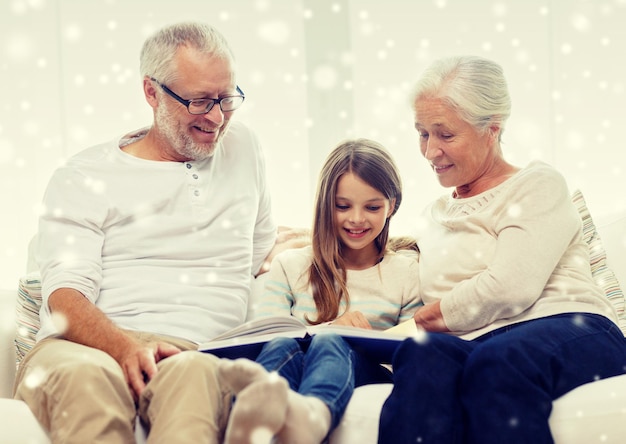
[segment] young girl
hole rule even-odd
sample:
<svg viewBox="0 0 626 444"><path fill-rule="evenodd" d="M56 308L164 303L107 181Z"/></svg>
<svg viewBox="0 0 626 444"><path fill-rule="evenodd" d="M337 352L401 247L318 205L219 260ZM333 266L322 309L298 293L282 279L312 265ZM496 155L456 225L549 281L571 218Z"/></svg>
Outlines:
<svg viewBox="0 0 626 444"><path fill-rule="evenodd" d="M316 199L311 246L286 251L276 256L269 270L264 297L258 310L258 316L278 315L295 316L311 324L330 323L383 330L410 318L421 301L419 296L417 263L416 256L392 252L388 247L389 221L399 207L402 197L400 177L391 155L378 143L363 138L339 144L330 154L321 170ZM226 443L252 443L263 430L270 439L274 435L280 443L320 443L339 423L355 386L391 380L387 370L351 348L340 336L332 334L318 334L308 339L278 338L266 344L255 363L249 360L221 361L219 371L222 381L237 394L226 433Z"/></svg>

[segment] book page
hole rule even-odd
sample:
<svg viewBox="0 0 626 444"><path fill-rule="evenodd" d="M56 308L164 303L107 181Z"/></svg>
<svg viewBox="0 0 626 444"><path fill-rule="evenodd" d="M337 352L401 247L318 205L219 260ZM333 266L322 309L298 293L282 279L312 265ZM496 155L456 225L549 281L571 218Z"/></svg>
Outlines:
<svg viewBox="0 0 626 444"><path fill-rule="evenodd" d="M416 324L413 318L407 320L400 323L395 326L385 330L385 332L392 334L410 337L415 336L419 334Z"/></svg>
<svg viewBox="0 0 626 444"><path fill-rule="evenodd" d="M244 323L210 340L209 342L235 338L239 337L293 331L306 329L306 326L299 320L292 316L274 316L254 319Z"/></svg>

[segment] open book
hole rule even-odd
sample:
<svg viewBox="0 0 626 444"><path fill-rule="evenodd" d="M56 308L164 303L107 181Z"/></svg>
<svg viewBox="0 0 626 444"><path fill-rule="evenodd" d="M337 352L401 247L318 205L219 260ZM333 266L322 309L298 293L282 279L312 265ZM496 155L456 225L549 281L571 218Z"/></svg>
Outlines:
<svg viewBox="0 0 626 444"><path fill-rule="evenodd" d="M277 337L290 337L298 339L306 339L317 334L333 333L342 336L355 350L365 354L382 363L390 363L392 356L400 342L409 337L419 335L414 320L410 319L389 329L383 331L328 324L314 325L306 325L297 318L289 316L277 316L251 320L212 339L199 345L198 350L214 354L220 357L233 359L241 357L255 359L264 344Z"/></svg>

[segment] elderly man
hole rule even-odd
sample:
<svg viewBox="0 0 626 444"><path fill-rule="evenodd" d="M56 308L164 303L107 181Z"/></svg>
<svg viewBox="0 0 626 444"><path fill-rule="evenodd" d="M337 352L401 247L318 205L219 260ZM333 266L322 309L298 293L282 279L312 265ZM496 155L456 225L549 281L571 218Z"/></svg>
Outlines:
<svg viewBox="0 0 626 444"><path fill-rule="evenodd" d="M245 318L251 274L257 274L275 245L278 230L272 218L261 148L253 133L241 123L230 120L234 112L244 101L244 94L236 81L233 56L224 37L209 25L183 22L160 30L146 41L140 54L144 96L154 112L153 125L79 153L53 174L44 199L45 211L40 220L37 255L42 278L43 304L38 342L22 363L16 380L15 397L26 402L56 443L133 442L136 414L150 429L149 440L169 443L219 442L227 420L231 394L219 387L215 356L196 352L197 345L241 323Z"/></svg>

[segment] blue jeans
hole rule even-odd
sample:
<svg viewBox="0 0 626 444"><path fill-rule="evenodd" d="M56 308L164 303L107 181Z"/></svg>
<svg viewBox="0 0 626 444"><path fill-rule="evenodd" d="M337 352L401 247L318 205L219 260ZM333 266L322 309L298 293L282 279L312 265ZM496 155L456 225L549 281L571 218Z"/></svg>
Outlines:
<svg viewBox="0 0 626 444"><path fill-rule="evenodd" d="M287 380L291 389L303 395L318 397L327 405L331 413L331 432L338 425L344 413L355 387L370 383L391 381L390 374L375 362L356 352L337 334L319 334L303 339L277 338L265 344L256 361L269 371L275 371Z"/></svg>
<svg viewBox="0 0 626 444"><path fill-rule="evenodd" d="M483 444L507 443L540 444L553 442L548 422L552 407L552 401L578 386L599 379L615 376L626 372L626 342L619 328L606 317L591 314L569 313L525 322L501 328L471 341L444 334L428 334L426 341L405 340L393 357L394 387L382 410L378 443L383 444L421 443L428 444L478 443Z"/></svg>

